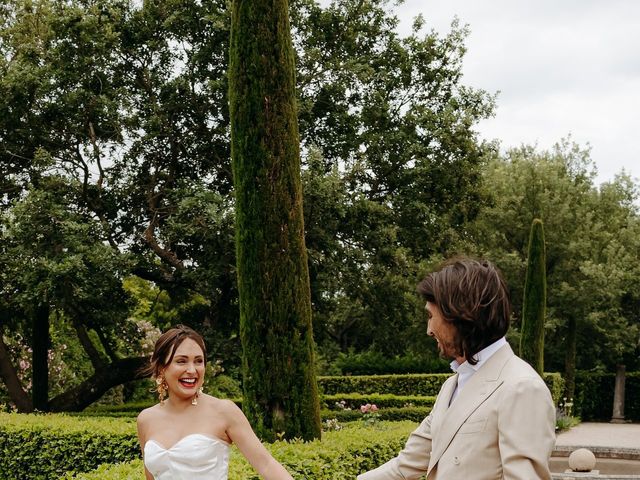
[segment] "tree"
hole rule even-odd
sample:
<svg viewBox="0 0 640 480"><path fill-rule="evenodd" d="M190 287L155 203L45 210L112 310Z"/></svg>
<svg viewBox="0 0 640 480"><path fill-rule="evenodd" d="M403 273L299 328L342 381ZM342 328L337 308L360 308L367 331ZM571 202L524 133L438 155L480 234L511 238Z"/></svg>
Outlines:
<svg viewBox="0 0 640 480"><path fill-rule="evenodd" d="M257 0L235 0L233 4L229 72L232 151L236 205L236 234L241 337L243 348L244 408L250 421L260 435L274 440L280 431L288 438L300 437L306 440L320 437L320 414L314 360L308 266L305 246L295 84L294 52L291 41L287 0L264 2Z"/></svg>
<svg viewBox="0 0 640 480"><path fill-rule="evenodd" d="M479 216L472 229L478 253L491 257L502 269L510 286L516 320L511 335L516 339L520 332L523 294L519 279L524 278L528 232L523 226L530 224L534 218L545 218L547 290L547 338L545 342L545 365L547 370L564 371L567 398L573 398L573 381L576 369L612 370L623 356L630 365L637 364L637 334L640 324L637 313L640 279L634 257L640 251L637 234L640 222L634 200L638 198L637 188L626 175L620 175L613 182L596 187L593 182L594 168L588 150L566 140L556 145L551 151L537 151L532 146L514 149L490 162L485 172L485 186L490 193L491 202Z"/></svg>
<svg viewBox="0 0 640 480"><path fill-rule="evenodd" d="M173 0L136 2L105 0L9 0L0 7L0 200L4 215L34 190L46 191L40 180L59 176L69 191L62 208L93 227L85 242L110 246L120 280L135 275L167 294L180 317L225 351L237 351L239 322L229 128L227 67L230 17L226 1ZM480 172L487 153L473 130L478 120L491 114L493 97L460 84L466 29L455 25L446 37L426 32L420 20L410 37L400 38L395 31L397 21L383 0L336 2L323 8L311 0L295 0L290 7L298 74L298 99L305 196L305 222L315 334L326 352L375 349L391 356L400 353L403 341L416 353L434 350L417 332L424 332L423 312L414 295L414 285L433 259L447 255L483 202ZM106 342L121 360L141 356L137 334L119 335L124 324L75 314L98 352L108 359ZM1 329L10 347L1 371L15 370L17 337L30 342L30 320L13 293L0 299ZM69 309L50 303L50 332L55 343L58 325L73 321ZM120 284L109 281L100 292L127 310ZM88 351L79 383L94 374ZM388 342L389 328L399 332L398 342ZM168 318L156 318L156 327L165 328ZM86 400L81 396L68 408L78 408ZM107 363L110 372L116 373L120 363ZM127 368L117 378L131 378ZM49 388L59 386L51 375ZM96 396L104 386L93 384Z"/></svg>
<svg viewBox="0 0 640 480"><path fill-rule="evenodd" d="M15 402L26 411L33 408L43 411L81 409L98 399L106 390L113 386L136 377L136 370L143 365L144 357L122 360L113 340L124 333L132 340L136 339L135 325L127 324L128 301L121 285L121 273L126 265L126 259L119 255L110 247L100 242L100 224L85 217L73 209L74 190L63 178L52 176L41 179L40 188L30 190L26 198L15 202L2 218L2 248L0 252L0 262L3 271L1 295L6 306L5 313L25 338L29 338L33 353L32 368L32 405ZM48 361L51 349L50 318L54 315L63 315L72 326L95 371L90 377L70 386L75 395L60 391L53 399L49 397ZM9 393L17 399L25 393L15 389ZM7 362L4 367L9 373L12 365ZM22 317L25 321L22 325L18 323Z"/></svg>
<svg viewBox="0 0 640 480"><path fill-rule="evenodd" d="M415 285L434 263L451 254L482 205L481 171L487 152L474 131L477 121L491 115L494 99L485 92L472 89L460 83L467 31L454 22L450 33L442 37L425 30L423 20L417 18L412 33L404 39L396 34L397 19L388 13L383 2L335 2L323 9L310 0L293 3L294 38L298 48L298 83L300 95L300 124L305 160L304 180L306 242L309 253L315 336L325 352L374 349L390 356L404 353L408 348L417 355L434 350L424 335L424 311L415 294ZM397 341L388 342L388 331L397 332Z"/></svg>
<svg viewBox="0 0 640 480"><path fill-rule="evenodd" d="M546 297L546 267L544 233L542 220L534 219L532 223L527 255L527 264L522 311L520 346L520 356L532 365L541 376L544 371L544 340Z"/></svg>

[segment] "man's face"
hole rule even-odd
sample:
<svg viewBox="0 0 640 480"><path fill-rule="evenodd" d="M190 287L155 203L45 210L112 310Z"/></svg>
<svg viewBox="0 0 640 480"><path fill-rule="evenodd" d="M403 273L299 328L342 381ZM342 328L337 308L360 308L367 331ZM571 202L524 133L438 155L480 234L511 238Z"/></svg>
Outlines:
<svg viewBox="0 0 640 480"><path fill-rule="evenodd" d="M427 334L436 339L440 355L444 358L449 359L458 358L456 351L454 339L456 330L453 325L445 320L439 307L431 302L427 302L425 307L428 315Z"/></svg>

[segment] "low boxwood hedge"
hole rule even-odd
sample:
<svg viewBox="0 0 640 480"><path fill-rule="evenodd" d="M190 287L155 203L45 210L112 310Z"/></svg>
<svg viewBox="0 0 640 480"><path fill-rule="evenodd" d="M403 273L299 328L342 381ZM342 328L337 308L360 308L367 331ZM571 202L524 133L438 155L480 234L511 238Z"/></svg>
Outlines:
<svg viewBox="0 0 640 480"><path fill-rule="evenodd" d="M384 408L377 411L380 420L391 421L402 421L409 420L415 422L420 422L431 412L431 407L423 407L396 407ZM358 409L356 410L321 410L321 416L323 421L334 418L341 422L353 422L363 419L363 413Z"/></svg>
<svg viewBox="0 0 640 480"><path fill-rule="evenodd" d="M409 374L405 375L379 375L357 376L324 376L318 377L318 384L324 396L343 394L349 394L355 392L362 394L390 394L402 396L436 396L444 382L451 374ZM543 377L550 390L555 403L559 402L564 386L564 381L559 373L545 373Z"/></svg>
<svg viewBox="0 0 640 480"><path fill-rule="evenodd" d="M399 421L406 420L417 421L421 421L430 411L432 407L420 406L412 407L388 407L382 408L379 412L382 420ZM338 419L339 421L348 422L359 420L362 418L362 414L358 408L349 410L337 410L321 409L321 420ZM74 416L99 418L103 417L108 418L127 418L131 420L137 416L137 412L133 411L125 411L123 412L97 413L98 412L83 412Z"/></svg>
<svg viewBox="0 0 640 480"><path fill-rule="evenodd" d="M432 407L436 397L432 396L404 396L388 394L368 394L353 393L347 394L325 395L321 397L321 408L332 410L344 410L345 408L358 409L363 405L368 404L374 404L379 408L388 408L392 407L397 408L420 406Z"/></svg>
<svg viewBox="0 0 640 480"><path fill-rule="evenodd" d="M85 478L83 472L91 472L89 478L142 478L130 462L140 458L134 419L94 418L81 418L60 414L34 415L0 413L0 480L21 478L30 479L72 478L75 474L78 478ZM301 478L341 478L341 473L355 472L355 467L365 469L380 463L399 450L412 428L428 414L428 409L424 408L413 411L414 422L387 423L378 422L379 427L365 427L363 423L357 422L343 426L345 430L324 433L322 442L301 443L297 442L279 442L268 446L277 458L282 459ZM242 458L236 454L232 469L237 479L258 478ZM389 409L380 409L381 419L393 419L406 418L411 409ZM328 412L327 417L348 420L362 420L361 411ZM110 465L125 462L117 466ZM117 473L112 475L113 468Z"/></svg>
<svg viewBox="0 0 640 480"><path fill-rule="evenodd" d="M140 452L137 440L135 423L131 419L79 418L58 414L40 415L30 415L7 413L0 413L0 480L28 479L33 480L56 478L68 471L92 471L101 464L129 461L139 456Z"/></svg>
<svg viewBox="0 0 640 480"><path fill-rule="evenodd" d="M324 395L349 394L356 392L362 394L389 394L405 396L433 396L437 395L442 385L451 374L407 374L403 375L373 375L351 376L318 376L318 385Z"/></svg>
<svg viewBox="0 0 640 480"><path fill-rule="evenodd" d="M304 442L277 442L265 445L273 456L285 466L296 480L330 480L348 478L353 478L360 473L380 465L397 454L404 444L409 434L417 425L412 422L401 422L387 423L383 422L375 426L348 425L339 431L325 432L321 441ZM136 460L125 464L108 466L104 465L92 472L79 474L74 477L67 475L63 479L90 480L110 479L115 480L144 480L142 460ZM260 478L236 448L232 448L228 480L256 480Z"/></svg>

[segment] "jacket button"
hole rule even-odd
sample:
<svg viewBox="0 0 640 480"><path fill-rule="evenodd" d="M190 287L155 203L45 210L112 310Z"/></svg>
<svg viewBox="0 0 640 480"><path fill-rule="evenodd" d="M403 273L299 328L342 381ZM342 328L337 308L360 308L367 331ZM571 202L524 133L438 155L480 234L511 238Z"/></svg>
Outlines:
<svg viewBox="0 0 640 480"><path fill-rule="evenodd" d="M459 465L460 464L460 460L458 456L455 456L453 460L453 462L455 465Z"/></svg>

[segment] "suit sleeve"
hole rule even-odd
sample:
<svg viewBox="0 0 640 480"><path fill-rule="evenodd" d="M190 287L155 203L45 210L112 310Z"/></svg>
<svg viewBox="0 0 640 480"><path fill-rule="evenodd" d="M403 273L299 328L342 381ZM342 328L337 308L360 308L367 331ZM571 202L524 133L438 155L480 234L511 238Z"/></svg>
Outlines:
<svg viewBox="0 0 640 480"><path fill-rule="evenodd" d="M431 450L431 413L422 422L417 429L411 433L406 443L404 448L396 457L379 467L371 471L365 473L358 476L356 480L405 480L418 479L427 472Z"/></svg>
<svg viewBox="0 0 640 480"><path fill-rule="evenodd" d="M535 479L547 480L551 478L548 464L555 442L555 409L548 389L542 380L538 377L524 377L507 386L500 405L498 423L499 447L503 470L503 476L505 480Z"/></svg>

